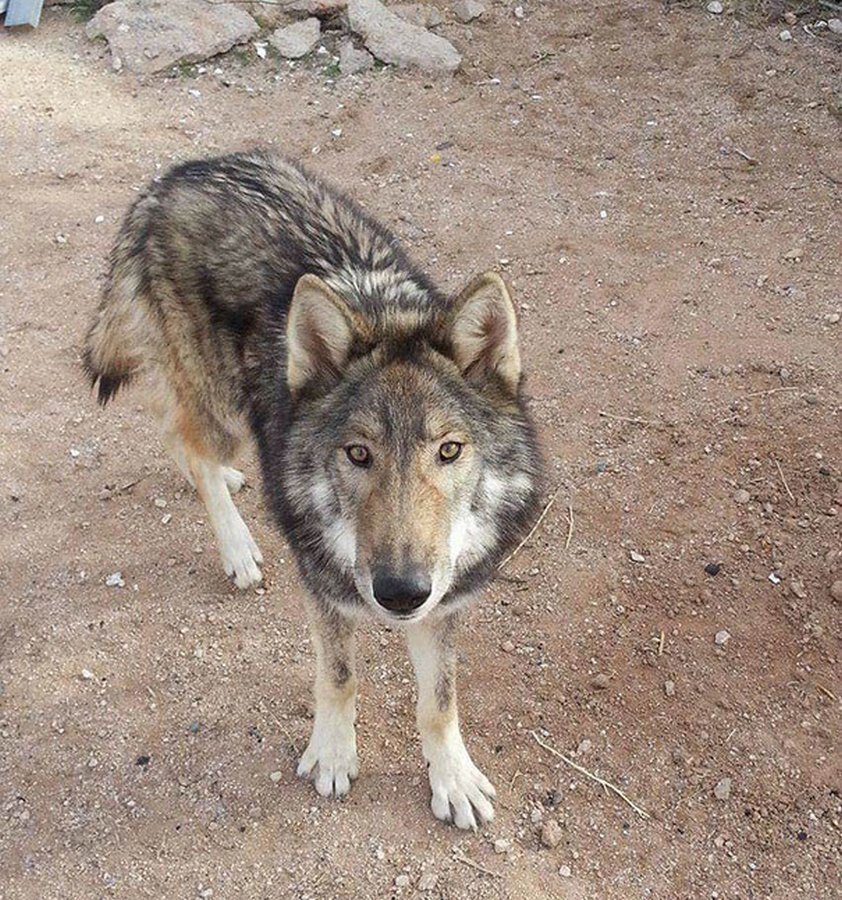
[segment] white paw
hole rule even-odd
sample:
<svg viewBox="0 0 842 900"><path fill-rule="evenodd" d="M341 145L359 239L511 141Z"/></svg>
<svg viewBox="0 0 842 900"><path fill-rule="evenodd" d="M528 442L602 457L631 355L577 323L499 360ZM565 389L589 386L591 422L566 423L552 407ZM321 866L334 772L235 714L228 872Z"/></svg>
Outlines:
<svg viewBox="0 0 842 900"><path fill-rule="evenodd" d="M476 830L478 822L490 822L494 817L494 810L491 801L496 798L496 792L489 780L474 764L461 741L457 744L444 745L436 752L430 754L429 765L429 775L432 792L431 808L434 815L440 820L453 822L458 828Z"/></svg>
<svg viewBox="0 0 842 900"><path fill-rule="evenodd" d="M242 530L238 530L230 535L227 539L220 544L220 553L225 573L233 578L238 588L245 589L251 586L259 584L262 580L262 575L260 567L263 561L262 554L247 528L243 526Z"/></svg>
<svg viewBox="0 0 842 900"><path fill-rule="evenodd" d="M299 762L297 773L299 777L310 777L316 768L315 785L317 792L324 797L334 796L339 797L349 793L351 781L357 777L359 770L355 735L353 727L338 727L334 729L323 729L317 725L306 749Z"/></svg>
<svg viewBox="0 0 842 900"><path fill-rule="evenodd" d="M246 482L246 475L241 471L231 467L223 467L223 476L229 491L233 496L242 488Z"/></svg>

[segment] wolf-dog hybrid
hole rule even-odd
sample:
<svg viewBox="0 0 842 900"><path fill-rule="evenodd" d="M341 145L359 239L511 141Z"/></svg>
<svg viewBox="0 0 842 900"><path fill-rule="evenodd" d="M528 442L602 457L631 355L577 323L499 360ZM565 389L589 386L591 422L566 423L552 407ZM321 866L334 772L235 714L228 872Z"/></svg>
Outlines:
<svg viewBox="0 0 842 900"><path fill-rule="evenodd" d="M83 364L104 405L128 380L143 375L169 451L204 503L226 571L242 589L261 581L261 554L232 499L244 476L230 465L242 438L250 432L258 448L267 502L296 557L308 594L316 661L314 728L297 770L323 795L345 795L356 773L354 631L359 612L367 608L404 629L418 681L417 721L428 766L434 815L466 829L493 817L494 788L472 761L460 735L455 695L454 629L459 609L487 581L530 524L539 498L539 463L534 432L521 400L521 371L515 311L504 281L494 272L478 276L456 297L448 297L410 263L394 236L349 199L290 162L255 152L181 164L148 188L129 210L113 250L104 293L85 341Z"/></svg>

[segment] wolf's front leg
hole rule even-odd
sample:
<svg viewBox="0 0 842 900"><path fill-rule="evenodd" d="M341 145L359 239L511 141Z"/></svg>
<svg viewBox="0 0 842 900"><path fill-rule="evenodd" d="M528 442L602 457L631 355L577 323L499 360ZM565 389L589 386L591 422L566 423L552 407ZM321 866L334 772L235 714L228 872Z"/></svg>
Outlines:
<svg viewBox="0 0 842 900"><path fill-rule="evenodd" d="M491 821L495 815L491 801L495 798L495 790L487 778L474 764L463 742L458 721L455 685L455 652L453 646L455 615L441 620L407 627L407 640L418 683L417 721L422 741L423 754L428 763L432 797L431 808L437 818L454 823L458 828L477 828L477 821Z"/></svg>
<svg viewBox="0 0 842 900"><path fill-rule="evenodd" d="M354 620L337 609L317 600L309 602L312 639L316 653L315 702L314 726L309 744L300 760L297 771L299 776L308 776L314 773L316 789L321 796L341 796L349 792L351 780L358 775L355 729L356 701L356 678L354 668Z"/></svg>

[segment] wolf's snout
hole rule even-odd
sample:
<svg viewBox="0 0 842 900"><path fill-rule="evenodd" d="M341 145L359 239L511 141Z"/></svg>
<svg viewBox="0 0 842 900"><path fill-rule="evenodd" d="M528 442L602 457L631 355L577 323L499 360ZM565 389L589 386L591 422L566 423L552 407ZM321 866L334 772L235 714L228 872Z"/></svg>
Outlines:
<svg viewBox="0 0 842 900"><path fill-rule="evenodd" d="M389 571L379 571L374 574L372 585L374 596L378 604L390 612L401 614L408 614L419 608L429 598L432 588L431 578L420 572L413 572L401 574Z"/></svg>

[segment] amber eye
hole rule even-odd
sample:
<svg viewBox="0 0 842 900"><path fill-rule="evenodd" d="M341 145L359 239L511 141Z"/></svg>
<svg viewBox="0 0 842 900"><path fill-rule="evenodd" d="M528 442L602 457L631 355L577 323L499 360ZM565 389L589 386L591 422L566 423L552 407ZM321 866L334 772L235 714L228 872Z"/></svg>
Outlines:
<svg viewBox="0 0 842 900"><path fill-rule="evenodd" d="M348 445L345 449L347 457L355 466L362 467L368 467L371 462L371 455L369 449L363 445L356 445Z"/></svg>
<svg viewBox="0 0 842 900"><path fill-rule="evenodd" d="M454 461L460 457L463 448L463 444L453 441L447 441L442 444L439 449L439 457L442 462L449 463Z"/></svg>

